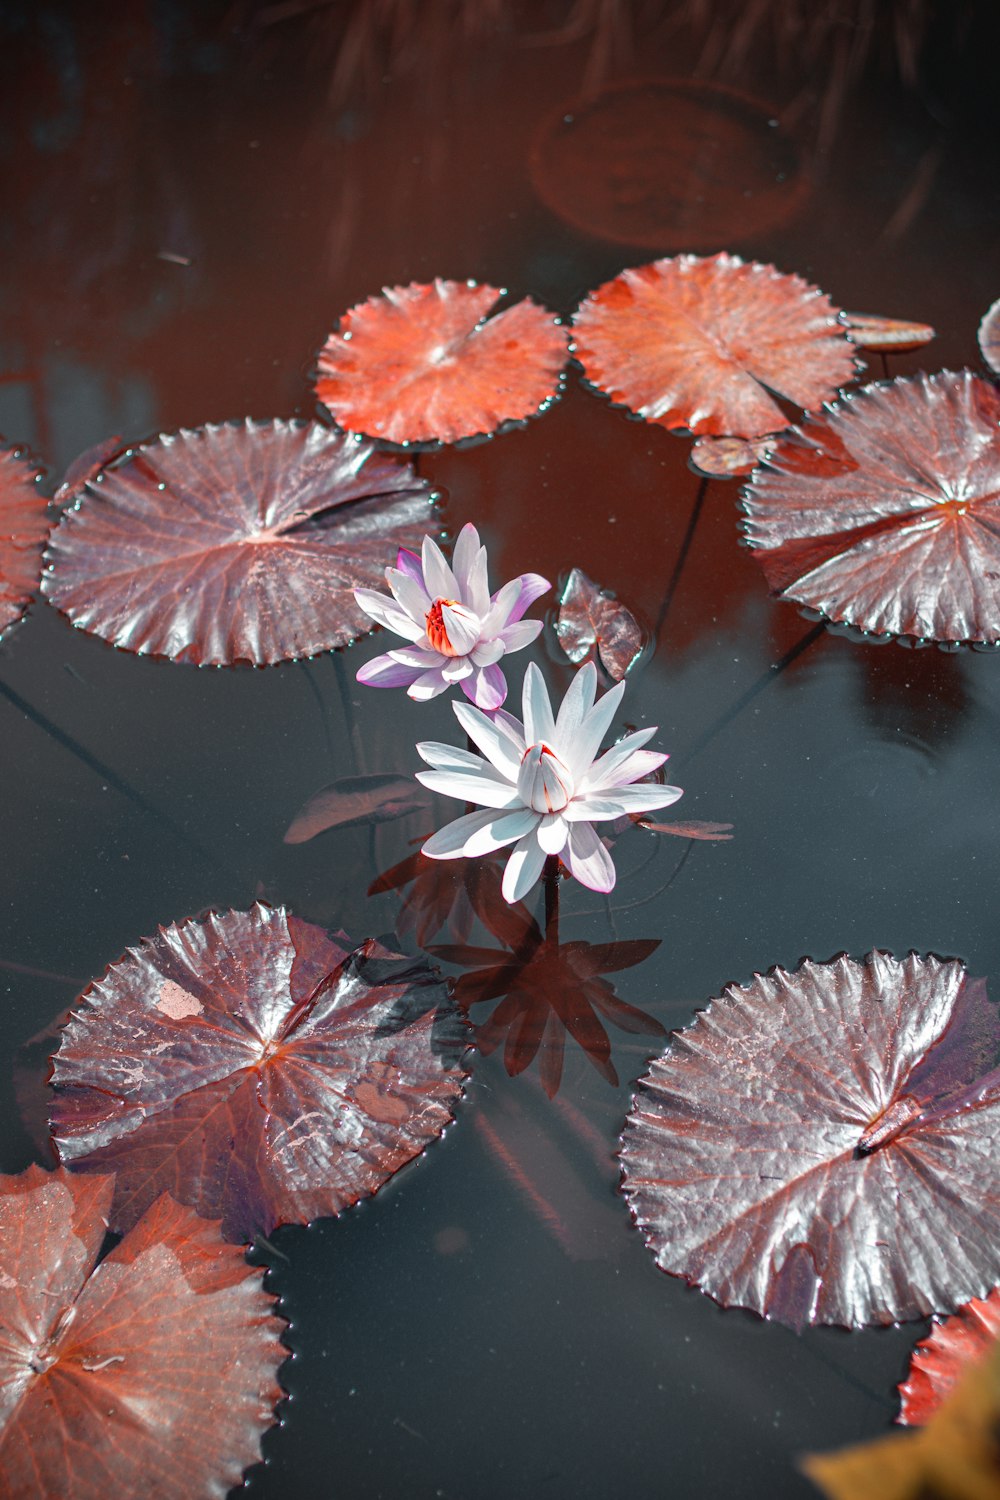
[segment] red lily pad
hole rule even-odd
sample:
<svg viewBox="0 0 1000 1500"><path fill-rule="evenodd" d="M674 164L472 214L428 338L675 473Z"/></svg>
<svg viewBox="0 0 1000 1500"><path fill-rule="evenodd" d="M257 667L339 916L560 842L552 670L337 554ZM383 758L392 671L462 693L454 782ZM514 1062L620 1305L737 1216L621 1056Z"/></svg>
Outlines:
<svg viewBox="0 0 1000 1500"><path fill-rule="evenodd" d="M885 317L880 315L846 312L844 316L849 336L853 343L874 352L885 353L900 353L912 351L925 346L937 336L933 327L921 323Z"/></svg>
<svg viewBox="0 0 1000 1500"><path fill-rule="evenodd" d="M42 565L42 554L50 523L47 513L48 500L40 489L41 470L29 461L22 449L15 447L0 448L0 635L22 617L38 589Z"/></svg>
<svg viewBox="0 0 1000 1500"><path fill-rule="evenodd" d="M275 1300L261 1289L262 1272L220 1239L218 1226L164 1197L151 1206L127 1236L99 1262L114 1185L109 1176L86 1177L31 1168L19 1177L0 1177L0 1487L9 1500L107 1500L108 1496L156 1495L157 1500L190 1500L191 1495L222 1497L259 1456L259 1441L282 1394L275 1373L287 1354L279 1338L283 1326L273 1313Z"/></svg>
<svg viewBox="0 0 1000 1500"><path fill-rule="evenodd" d="M974 1298L946 1320L935 1323L928 1337L918 1343L913 1353L907 1378L900 1386L901 1408L898 1420L903 1425L922 1426L928 1422L951 1393L969 1366L980 1361L995 1347L1000 1333L1000 1288L995 1288L985 1299Z"/></svg>
<svg viewBox="0 0 1000 1500"><path fill-rule="evenodd" d="M118 1173L110 1223L117 1230L128 1228L165 1189L206 1215L221 1216L225 1238L244 1242L283 1223L334 1215L371 1193L441 1134L463 1089L466 1028L436 968L390 952L370 940L349 954L318 928L258 903L248 912L232 911L165 927L129 951L83 994L81 1010L67 1026L53 1071L52 1137L61 1161L79 1170Z"/></svg>
<svg viewBox="0 0 1000 1500"><path fill-rule="evenodd" d="M433 494L408 464L318 425L291 421L246 422L168 434L127 453L87 483L52 535L42 591L75 625L129 651L214 667L244 661L260 666L341 647L370 630L371 622L354 600L354 588L380 586L400 547L419 547L425 532L434 528Z"/></svg>
<svg viewBox="0 0 1000 1500"><path fill-rule="evenodd" d="M856 368L853 347L829 297L797 276L782 274L771 266L721 254L705 258L684 254L625 271L587 296L574 317L576 352L588 380L615 401L651 423L697 434L757 437L786 427L789 419L769 392L805 408L817 406L853 377Z"/></svg>
<svg viewBox="0 0 1000 1500"><path fill-rule="evenodd" d="M693 443L688 463L697 472L709 478L730 478L745 477L768 456L776 440L773 434L765 437L751 439L732 437L700 437Z"/></svg>
<svg viewBox="0 0 1000 1500"><path fill-rule="evenodd" d="M392 287L347 311L319 354L315 389L318 397L342 427L396 444L457 441L494 432L505 423L520 422L543 411L556 397L568 351L566 335L555 316L528 298L489 316L505 290L473 282L436 280L431 283Z"/></svg>
<svg viewBox="0 0 1000 1500"><path fill-rule="evenodd" d="M572 663L580 664L597 656L606 673L615 681L621 681L641 656L645 643L643 631L632 613L609 592L599 587L580 568L573 568L561 592L554 629L564 652Z"/></svg>
<svg viewBox="0 0 1000 1500"><path fill-rule="evenodd" d="M777 442L768 463L745 489L746 536L775 596L807 606L824 617L869 632L947 643L1000 643L1000 393L992 383L967 371L944 372L870 386L810 417Z"/></svg>
<svg viewBox="0 0 1000 1500"><path fill-rule="evenodd" d="M748 986L729 986L653 1063L633 1101L622 1144L623 1192L660 1268L696 1284L725 1306L742 1306L788 1323L885 1324L952 1309L1000 1281L1000 1160L995 1149L1000 1120L1000 1070L995 1067L1000 1035L996 1008L960 962L873 952L862 962L845 957L755 976Z"/></svg>
<svg viewBox="0 0 1000 1500"><path fill-rule="evenodd" d="M341 778L312 795L296 815L284 836L284 843L301 844L330 829L372 825L393 820L426 807L430 799L413 779L389 773L372 773L366 775Z"/></svg>
<svg viewBox="0 0 1000 1500"><path fill-rule="evenodd" d="M978 331L978 342L983 359L994 374L1000 375L1000 298L987 311L980 323Z"/></svg>

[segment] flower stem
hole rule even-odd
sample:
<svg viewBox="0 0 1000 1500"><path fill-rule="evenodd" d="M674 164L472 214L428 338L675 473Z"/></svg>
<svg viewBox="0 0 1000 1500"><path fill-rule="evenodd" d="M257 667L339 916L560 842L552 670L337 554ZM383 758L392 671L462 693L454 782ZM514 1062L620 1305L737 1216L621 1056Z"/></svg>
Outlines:
<svg viewBox="0 0 1000 1500"><path fill-rule="evenodd" d="M703 476L700 480L684 537L683 537L673 572L667 586L657 619L654 634L654 642L658 642L663 627L666 621L677 588L684 569L703 506L709 482L708 476Z"/></svg>
<svg viewBox="0 0 1000 1500"><path fill-rule="evenodd" d="M559 937L559 869L560 863L558 855L548 855L545 862L544 875L545 940L558 945Z"/></svg>

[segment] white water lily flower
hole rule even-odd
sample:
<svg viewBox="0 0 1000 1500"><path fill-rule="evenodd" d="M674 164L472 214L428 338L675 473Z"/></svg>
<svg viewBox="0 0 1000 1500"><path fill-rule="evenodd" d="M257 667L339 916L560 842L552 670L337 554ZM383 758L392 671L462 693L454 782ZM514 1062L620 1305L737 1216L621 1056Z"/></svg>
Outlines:
<svg viewBox="0 0 1000 1500"><path fill-rule="evenodd" d="M549 581L532 572L518 576L494 594L489 593L486 552L475 527L468 523L459 534L450 566L432 538L424 536L421 556L401 548L396 567L384 570L391 598L367 587L355 590L355 600L373 620L412 643L377 657L358 670L357 681L373 687L407 687L409 696L420 701L435 697L457 682L467 697L481 709L491 713L502 705L507 695L506 681L498 663L504 655L530 645L542 629L542 621L521 618L529 606L550 587Z"/></svg>
<svg viewBox="0 0 1000 1500"><path fill-rule="evenodd" d="M535 664L528 665L523 688L523 724L503 710L491 718L462 702L453 705L459 723L486 758L460 748L433 742L417 744L417 752L433 769L417 773L417 779L431 790L483 806L445 826L423 845L424 854L437 859L478 856L514 843L503 877L503 894L508 903L520 900L539 878L547 855L559 855L574 877L593 890L607 892L615 885L615 867L593 824L664 807L681 797L681 788L651 783L633 784L663 764L668 756L643 749L656 727L629 734L599 757L598 752L625 690L622 682L596 702L597 672L592 662L578 671L555 718L543 679Z"/></svg>

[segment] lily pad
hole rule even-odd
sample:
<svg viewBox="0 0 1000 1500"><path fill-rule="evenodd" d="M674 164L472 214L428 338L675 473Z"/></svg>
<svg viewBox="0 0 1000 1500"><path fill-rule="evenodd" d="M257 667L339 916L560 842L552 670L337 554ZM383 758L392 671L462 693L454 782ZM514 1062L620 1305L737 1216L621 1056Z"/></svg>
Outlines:
<svg viewBox="0 0 1000 1500"><path fill-rule="evenodd" d="M795 275L782 274L772 266L721 254L710 257L682 255L626 270L588 295L573 318L576 352L588 380L611 398L651 423L696 434L756 437L787 427L789 419L770 392L805 408L817 407L855 374L854 350L836 308L824 293Z"/></svg>
<svg viewBox="0 0 1000 1500"><path fill-rule="evenodd" d="M259 903L248 912L232 911L172 925L131 949L82 995L80 1010L67 1027L53 1069L52 1137L62 1163L88 1172L118 1172L110 1222L117 1231L126 1230L165 1189L203 1214L221 1217L226 1238L244 1242L281 1224L336 1214L373 1192L442 1132L463 1089L466 1027L437 970L424 961L391 953L372 940L349 953L318 928Z"/></svg>
<svg viewBox="0 0 1000 1500"><path fill-rule="evenodd" d="M248 662L258 666L335 649L370 631L371 622L355 601L354 588L379 585L401 547L417 547L434 524L433 493L407 463L319 425L292 421L246 422L170 433L129 452L88 481L52 535L42 591L75 625L129 651L208 666Z"/></svg>
<svg viewBox="0 0 1000 1500"><path fill-rule="evenodd" d="M745 534L775 596L813 609L825 618L869 632L939 642L1000 644L1000 393L992 383L968 371L944 372L872 385L810 417L777 442L766 465L744 491Z"/></svg>
<svg viewBox="0 0 1000 1500"><path fill-rule="evenodd" d="M884 1324L953 1309L1000 1281L1000 1070L995 1068L1000 1033L996 1009L958 961L911 955L901 961L878 950L861 962L845 957L755 976L748 986L729 986L653 1063L632 1103L620 1153L625 1196L659 1267L694 1283L726 1306L742 1306L790 1323Z"/></svg>
<svg viewBox="0 0 1000 1500"><path fill-rule="evenodd" d="M596 585L580 568L572 568L561 591L554 632L571 663L580 664L597 656L606 673L616 682L623 680L642 654L645 643L643 631L632 613L610 593Z"/></svg>
<svg viewBox="0 0 1000 1500"><path fill-rule="evenodd" d="M907 1378L900 1386L901 1408L898 1420L903 1425L924 1426L949 1396L968 1368L986 1357L996 1347L1000 1331L1000 1288L995 1288L985 1299L974 1298L946 1320L935 1322L929 1335L918 1343L912 1356Z"/></svg>
<svg viewBox="0 0 1000 1500"><path fill-rule="evenodd" d="M39 487L42 471L28 459L23 449L16 447L0 447L0 636L22 617L39 587L44 543L49 531L48 500Z"/></svg>
<svg viewBox="0 0 1000 1500"><path fill-rule="evenodd" d="M555 316L528 298L490 315L505 290L472 281L448 281L437 278L431 283L392 287L347 311L319 354L315 386L317 395L342 427L396 444L451 442L492 433L506 423L522 421L543 411L556 397L568 352L566 335Z"/></svg>
<svg viewBox="0 0 1000 1500"><path fill-rule="evenodd" d="M994 374L1000 375L1000 298L991 305L979 324L978 334L978 342L983 359Z"/></svg>
<svg viewBox="0 0 1000 1500"><path fill-rule="evenodd" d="M0 1177L0 1487L9 1500L107 1500L108 1496L156 1495L157 1500L188 1500L195 1495L221 1498L259 1456L260 1435L273 1422L273 1407L282 1395L275 1373L287 1354L279 1339L283 1326L273 1313L275 1300L261 1289L262 1272L220 1239L218 1226L162 1196L103 1260L99 1260L114 1186L111 1176L81 1176L32 1168L19 1177Z"/></svg>
<svg viewBox="0 0 1000 1500"><path fill-rule="evenodd" d="M732 437L700 437L693 443L688 463L698 473L709 478L735 478L748 476L755 467L767 457L776 440L773 434L765 437L752 439Z"/></svg>
<svg viewBox="0 0 1000 1500"><path fill-rule="evenodd" d="M925 346L936 337L936 332L930 325L878 315L850 312L843 314L851 342L871 351L882 353L898 353L909 352Z"/></svg>

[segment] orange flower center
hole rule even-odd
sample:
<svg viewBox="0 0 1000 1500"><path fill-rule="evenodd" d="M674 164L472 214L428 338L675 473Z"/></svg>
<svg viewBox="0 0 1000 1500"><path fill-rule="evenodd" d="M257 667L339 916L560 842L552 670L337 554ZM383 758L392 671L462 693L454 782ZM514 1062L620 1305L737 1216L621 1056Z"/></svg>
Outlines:
<svg viewBox="0 0 1000 1500"><path fill-rule="evenodd" d="M460 654L451 643L448 636L443 615L443 607L454 607L459 601L438 597L425 617L425 627L427 636L432 648L444 655L454 657Z"/></svg>

